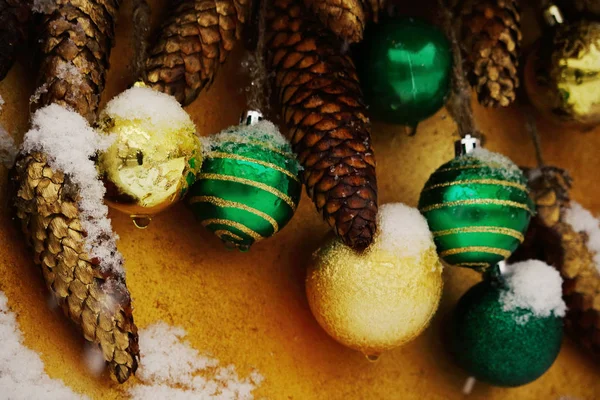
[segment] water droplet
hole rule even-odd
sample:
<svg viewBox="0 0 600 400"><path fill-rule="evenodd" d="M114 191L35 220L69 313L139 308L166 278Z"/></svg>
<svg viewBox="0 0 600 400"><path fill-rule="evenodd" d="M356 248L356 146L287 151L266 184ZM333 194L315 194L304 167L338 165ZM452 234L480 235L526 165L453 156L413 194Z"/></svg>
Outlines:
<svg viewBox="0 0 600 400"><path fill-rule="evenodd" d="M237 246L240 252L248 252L250 249L250 245L243 245L241 244Z"/></svg>
<svg viewBox="0 0 600 400"><path fill-rule="evenodd" d="M147 215L131 215L132 222L133 222L137 229L145 229L150 225L152 218L151 216Z"/></svg>
<svg viewBox="0 0 600 400"><path fill-rule="evenodd" d="M366 356L367 360L371 362L377 362L379 360L380 354L369 354L367 355Z"/></svg>

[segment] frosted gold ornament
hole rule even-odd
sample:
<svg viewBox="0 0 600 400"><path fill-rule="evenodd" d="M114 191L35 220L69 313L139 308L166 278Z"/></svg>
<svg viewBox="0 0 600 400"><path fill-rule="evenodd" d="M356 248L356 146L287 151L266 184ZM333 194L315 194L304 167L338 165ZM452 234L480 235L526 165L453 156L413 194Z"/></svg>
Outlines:
<svg viewBox="0 0 600 400"><path fill-rule="evenodd" d="M431 234L424 219L417 210L400 204L390 204L381 207L378 217L380 228L372 245L363 253L357 253L346 246L337 238L329 240L313 257L313 262L308 271L306 289L310 307L317 320L327 333L342 344L362 352L370 359L375 359L383 352L404 344L419 335L428 325L439 304L443 284L441 275L442 269Z"/></svg>
<svg viewBox="0 0 600 400"><path fill-rule="evenodd" d="M535 107L543 113L569 125L584 127L592 127L600 123L600 22L582 20L574 23L566 23L558 26L552 37L544 39L529 56L525 69L525 84L528 95Z"/></svg>
<svg viewBox="0 0 600 400"><path fill-rule="evenodd" d="M130 215L139 227L145 227L152 216L164 210L181 199L193 183L202 163L201 143L195 133L195 127L189 116L173 97L144 87L133 87L109 102L100 117L100 127L105 134L115 135L115 142L98 158L98 166L107 189L106 202L112 207Z"/></svg>

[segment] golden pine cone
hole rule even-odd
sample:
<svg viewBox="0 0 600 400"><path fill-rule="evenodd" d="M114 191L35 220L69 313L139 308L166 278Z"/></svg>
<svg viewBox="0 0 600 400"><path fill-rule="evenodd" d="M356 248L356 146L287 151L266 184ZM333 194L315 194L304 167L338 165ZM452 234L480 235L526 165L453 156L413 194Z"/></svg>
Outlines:
<svg viewBox="0 0 600 400"><path fill-rule="evenodd" d="M3 80L13 64L15 60L17 49L25 43L27 37L31 3L29 0L0 0L0 81Z"/></svg>
<svg viewBox="0 0 600 400"><path fill-rule="evenodd" d="M470 83L478 93L479 102L486 107L509 106L516 98L516 90L519 85L518 67L522 35L520 25L520 11L516 0L465 0L460 7L460 12L462 23L461 43L465 54L466 66Z"/></svg>
<svg viewBox="0 0 600 400"><path fill-rule="evenodd" d="M355 68L349 56L341 53L341 41L317 20L308 15L300 1L286 0L275 0L269 14L269 44L270 54L268 65L274 76L274 89L292 145L303 167L302 178L309 195L324 218L348 246L361 250L369 246L376 230L377 192L374 156L370 141L370 125Z"/></svg>
<svg viewBox="0 0 600 400"><path fill-rule="evenodd" d="M130 296L125 285L124 277L110 272L103 272L99 267L99 260L90 258L84 248L86 234L81 225L77 190L62 172L53 170L48 164L46 154L33 152L19 159L14 173L19 186L15 203L25 236L35 252L35 262L40 265L48 288L54 295L66 315L82 329L86 339L100 345L105 359L109 364L110 374L122 384L137 368L139 354L137 330L133 320Z"/></svg>
<svg viewBox="0 0 600 400"><path fill-rule="evenodd" d="M100 266L101 260L90 257L85 248L86 232L82 229L79 206L79 188L71 183L69 177L49 165L47 155L39 151L20 156L14 171L14 178L17 188L15 207L27 240L34 250L36 263L40 265L48 288L70 319L81 328L86 339L99 345L108 364L111 376L122 384L137 370L139 355L137 328L133 321L131 301L123 276L115 271L104 271ZM104 81L114 34L114 22L118 7L118 0L57 0L56 5L43 19L40 39L42 58L40 76L41 88L48 90L41 94L39 106L55 103L71 107L89 120L94 119Z"/></svg>
<svg viewBox="0 0 600 400"><path fill-rule="evenodd" d="M565 321L566 329L573 337L596 357L600 357L600 274L596 268L594 254L588 247L586 233L575 231L571 225L565 221L566 212L570 205L568 192L571 184L570 177L562 170L551 167L544 167L540 173L536 173L530 181L531 193L539 214L532 220L524 245L514 254L513 260L521 260L533 258L541 259L559 270L563 279L563 296L568 309Z"/></svg>
<svg viewBox="0 0 600 400"><path fill-rule="evenodd" d="M213 82L220 65L225 62L228 55L240 37L249 9L250 0L174 0L170 14L162 26L157 42L151 49L146 65L146 84L155 89L172 95L183 105L187 105L194 101L202 90Z"/></svg>

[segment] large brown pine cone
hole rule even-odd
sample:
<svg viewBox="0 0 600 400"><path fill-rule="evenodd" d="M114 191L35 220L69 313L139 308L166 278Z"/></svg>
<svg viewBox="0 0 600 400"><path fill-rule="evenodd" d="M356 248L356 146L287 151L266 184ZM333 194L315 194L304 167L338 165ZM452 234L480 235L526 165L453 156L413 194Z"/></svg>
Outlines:
<svg viewBox="0 0 600 400"><path fill-rule="evenodd" d="M161 28L156 44L152 48L146 66L145 84L155 89L173 95L182 105L187 105L194 101L202 90L213 82L219 67L224 62L239 38L248 13L250 0L172 0L171 12Z"/></svg>
<svg viewBox="0 0 600 400"><path fill-rule="evenodd" d="M325 219L346 244L356 249L365 249L371 242L376 229L377 193L374 156L370 141L370 126L354 66L349 56L341 53L342 43L327 28L308 14L300 0L274 0L272 8L269 12L269 57L268 66L274 76L274 90L288 129L288 136L303 167L302 177L308 193Z"/></svg>
<svg viewBox="0 0 600 400"><path fill-rule="evenodd" d="M483 105L488 107L509 106L516 98L516 90L519 84L518 68L522 36L520 25L520 11L516 0L465 0L459 5L462 24L461 41L465 56L467 72L471 85L477 90L479 102Z"/></svg>
<svg viewBox="0 0 600 400"><path fill-rule="evenodd" d="M568 308L565 320L566 330L600 361L600 274L596 268L593 252L589 249L587 235L583 232L577 232L565 220L566 211L570 207L569 200L570 178L561 170L546 166L541 173L535 173L530 181L531 193L537 207L538 215L532 221L524 245L513 255L513 260L540 259L556 267L563 277L563 296Z"/></svg>
<svg viewBox="0 0 600 400"><path fill-rule="evenodd" d="M15 60L17 49L25 43L27 37L30 14L31 1L27 0L0 0L0 80L3 80L13 64Z"/></svg>
<svg viewBox="0 0 600 400"><path fill-rule="evenodd" d="M80 191L63 173L50 167L47 155L39 151L21 155L14 172L14 179L18 189L14 204L27 240L34 250L36 263L40 264L47 285L68 317L82 329L86 339L100 345L112 377L122 383L137 369L139 354L137 329L133 321L131 299L122 275L116 271L100 268L101 259L91 258L85 249L86 232L82 228L78 204ZM56 7L44 16L40 38L42 65L40 76L41 87L48 90L41 95L40 106L56 103L69 107L93 121L104 82L109 54L114 34L114 21L118 7L118 0L57 0Z"/></svg>

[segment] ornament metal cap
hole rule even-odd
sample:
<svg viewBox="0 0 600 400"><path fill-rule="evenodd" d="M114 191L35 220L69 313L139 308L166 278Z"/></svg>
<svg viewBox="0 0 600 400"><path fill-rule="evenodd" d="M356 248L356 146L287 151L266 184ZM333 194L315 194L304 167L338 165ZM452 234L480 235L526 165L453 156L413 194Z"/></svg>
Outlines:
<svg viewBox="0 0 600 400"><path fill-rule="evenodd" d="M455 142L455 156L457 157L468 154L472 153L476 148L481 147L481 140L478 138L469 134Z"/></svg>
<svg viewBox="0 0 600 400"><path fill-rule="evenodd" d="M240 119L240 124L242 125L246 125L248 126L256 124L261 121L263 120L263 115L261 111L257 110L247 110L241 114Z"/></svg>
<svg viewBox="0 0 600 400"><path fill-rule="evenodd" d="M544 20L548 26L552 27L557 25L564 24L564 18L562 13L558 6L554 4L550 4L542 12Z"/></svg>

